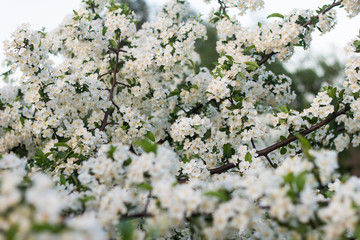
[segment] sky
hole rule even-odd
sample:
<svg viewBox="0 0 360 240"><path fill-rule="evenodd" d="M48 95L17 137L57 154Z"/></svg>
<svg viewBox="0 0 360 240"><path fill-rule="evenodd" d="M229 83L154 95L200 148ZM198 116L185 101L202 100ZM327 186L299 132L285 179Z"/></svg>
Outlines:
<svg viewBox="0 0 360 240"><path fill-rule="evenodd" d="M2 48L2 42L9 38L10 34L22 23L30 23L32 28L39 29L45 26L47 30L51 30L57 26L67 14L71 13L73 9L77 9L82 0L17 0L13 1L7 0L0 0L0 62L3 62L4 57ZM286 64L290 69L296 66L306 64L312 65L312 61L304 60L306 54L310 58L315 58L320 55L330 58L335 56L344 62L346 58L343 49L347 42L359 34L360 24L360 16L352 19L347 18L344 9L338 10L338 24L335 30L320 37L318 34L313 35L313 41L311 49L305 53L302 49L297 49L295 57ZM314 9L327 3L331 3L333 1L321 0L304 0L300 1L282 0L270 0L265 2L265 9L259 12L253 13L241 18L242 25L247 26L255 26L259 19L263 19L270 14L276 12L285 14L295 8L303 9L305 8ZM190 0L191 5L196 11L207 12L211 10L212 6L208 4L204 4L202 0ZM153 11L161 6L167 0L146 0ZM4 70L1 65L0 70Z"/></svg>

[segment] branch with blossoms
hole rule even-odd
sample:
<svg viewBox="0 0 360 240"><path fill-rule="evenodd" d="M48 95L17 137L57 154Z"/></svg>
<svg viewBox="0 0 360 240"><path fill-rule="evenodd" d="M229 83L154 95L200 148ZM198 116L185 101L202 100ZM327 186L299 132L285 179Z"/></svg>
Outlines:
<svg viewBox="0 0 360 240"><path fill-rule="evenodd" d="M324 14L328 12L332 9L342 4L342 0L339 1L335 2L330 5L326 7L315 16L301 25L301 26L305 28L314 23L315 20L319 19L320 15ZM209 101L203 104L199 104L195 106L187 112L187 114L188 116L194 113L196 113L204 107L213 101ZM279 54L276 52L272 52L262 57L263 58L255 63L259 66L260 66L266 63L271 57L277 55L275 54ZM223 12L225 16L227 16L225 4L220 0L218 0L218 2L220 6L220 8ZM234 39L234 34L233 37Z"/></svg>
<svg viewBox="0 0 360 240"><path fill-rule="evenodd" d="M289 77L270 72L263 64L276 56L284 61L292 56L295 45L308 46L314 26L325 33L335 26L335 12L330 9L343 4L350 17L360 14L360 7L356 0L334 1L314 12L310 10L296 10L286 15L275 13L270 16L284 19L251 28L243 27L238 20L227 16L228 8L237 7L239 15L263 7L264 0L216 0L220 6L212 21L216 24L219 38L215 46L220 56L214 69L196 68L195 42L206 37L206 29L199 19L189 19L187 1L172 0L159 11L154 21L147 22L137 29L135 14L124 4L110 0L86 0L72 16L65 19L59 28L50 33L36 31L25 25L17 29L5 47L6 55L13 69L23 74L18 86L11 86L0 89L0 220L0 238L39 238L46 236L56 239L79 238L93 240L122 239L245 239L249 238L264 239L344 239L349 236L360 238L360 177L346 178L337 159L338 154L350 146L360 146L360 97L359 70L360 36L351 41L346 48L350 60L346 62L344 88L325 86L313 99L310 107L300 112L286 107L294 98ZM54 64L51 60L51 53L65 57L63 64Z"/></svg>
<svg viewBox="0 0 360 240"><path fill-rule="evenodd" d="M343 108L340 110L330 115L329 117L315 125L299 133L303 136L305 136L330 123L333 120L339 116L346 113L349 109L347 108ZM272 145L261 150L256 151L257 156L263 156L267 158L269 153L270 153L287 145L294 141L298 140L298 138L294 135L290 135L288 138ZM228 170L237 167L237 165L232 163L228 163L216 168L210 169L209 170L211 174L220 174L227 171ZM270 162L272 161L268 160L270 165L273 167L276 167Z"/></svg>
<svg viewBox="0 0 360 240"><path fill-rule="evenodd" d="M326 13L335 7L341 5L342 1L342 0L335 2L327 7L323 10L316 16L315 15L315 19L319 19L319 16ZM259 61L256 63L260 66L267 62L271 57L277 54L276 52L272 52L266 55ZM314 19L312 18L305 23L301 25L301 26L305 28L306 27L314 23Z"/></svg>
<svg viewBox="0 0 360 240"><path fill-rule="evenodd" d="M218 2L220 6L220 8L221 8L224 15L227 16L229 16L227 14L226 7L222 0L218 0Z"/></svg>
<svg viewBox="0 0 360 240"><path fill-rule="evenodd" d="M117 84L119 84L117 81L116 76L118 71L119 61L119 54L122 50L121 49L121 30L118 35L117 47L116 49L112 48L108 48L115 53L115 64L114 68L112 72L113 76L113 79L111 87L109 91L109 99L116 108L119 109L119 108L115 103L113 99L114 97L114 91ZM100 131L104 131L106 126L108 125L108 121L107 123L110 113L111 109L109 107L106 111L100 127ZM100 75L103 76L104 76L104 74ZM105 75L107 74L106 72Z"/></svg>

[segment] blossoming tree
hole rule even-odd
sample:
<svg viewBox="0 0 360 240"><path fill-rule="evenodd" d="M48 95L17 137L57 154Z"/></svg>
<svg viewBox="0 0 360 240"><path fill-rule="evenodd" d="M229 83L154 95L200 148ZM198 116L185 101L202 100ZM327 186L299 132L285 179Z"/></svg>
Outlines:
<svg viewBox="0 0 360 240"><path fill-rule="evenodd" d="M244 27L236 18L229 15L230 8L239 15L264 7L263 1L217 0L218 10L210 14L210 21L217 27L219 38L216 49L220 56L214 69L196 69L198 56L194 50L195 41L206 37L205 27L198 18L186 18L189 7L186 1L172 0L159 11L155 19L137 30L134 13L125 5L105 0L83 0L82 6L51 32L33 30L27 25L21 25L4 45L10 70L4 74L9 77L16 71L17 84L3 87L0 91L0 239L272 239L329 239L360 238L360 178L339 174L337 154L349 146L359 146L360 139L360 37L354 38L346 47L348 58L342 87L327 86L319 92L308 109L299 112L286 107L295 97L291 88L291 79L284 75L276 75L265 68L265 63L278 59L285 61L292 56L295 47L309 48L313 31L327 32L335 27L337 9L343 7L350 18L360 13L360 2L356 0L331 1L317 10L295 10L287 14L271 13L269 21L252 29ZM61 59L60 63L52 61L54 54Z"/></svg>

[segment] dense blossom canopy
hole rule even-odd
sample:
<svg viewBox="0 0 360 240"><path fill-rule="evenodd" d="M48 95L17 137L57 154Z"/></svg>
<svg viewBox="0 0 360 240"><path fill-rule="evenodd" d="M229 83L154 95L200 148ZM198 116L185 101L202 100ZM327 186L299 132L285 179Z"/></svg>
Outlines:
<svg viewBox="0 0 360 240"><path fill-rule="evenodd" d="M310 107L299 112L285 107L295 99L289 76L275 74L267 69L264 63L278 59L285 61L293 55L295 47L309 48L313 31L329 32L336 26L336 10L347 12L350 18L360 13L360 0L334 1L315 10L294 10L287 14L272 13L265 22L252 29L242 25L235 16L266 7L264 1L217 0L218 9L209 15L210 22L216 26L219 38L216 49L220 56L214 69L196 68L199 58L194 46L196 40L206 39L206 28L200 19L188 14L189 5L186 1L172 0L159 10L157 16L137 30L135 15L126 5L106 0L83 0L81 7L66 18L55 31L48 32L33 30L26 24L20 26L4 44L9 70L4 75L16 81L0 89L0 239L297 239L329 239L360 238L360 178L340 174L337 155L347 147L360 145L360 36L350 41L346 48L348 58L342 87L326 86L316 95Z"/></svg>

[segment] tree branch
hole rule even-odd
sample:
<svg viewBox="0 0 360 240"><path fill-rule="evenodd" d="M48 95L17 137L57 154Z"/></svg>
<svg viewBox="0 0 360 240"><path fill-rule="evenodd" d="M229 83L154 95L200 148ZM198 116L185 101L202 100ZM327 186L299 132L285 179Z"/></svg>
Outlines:
<svg viewBox="0 0 360 240"><path fill-rule="evenodd" d="M95 13L97 13L95 11L95 7L94 2L93 0L90 5L91 7L92 12Z"/></svg>
<svg viewBox="0 0 360 240"><path fill-rule="evenodd" d="M224 15L228 16L227 15L226 7L222 1L223 0L218 0L218 2L220 5L220 7L224 14Z"/></svg>
<svg viewBox="0 0 360 240"><path fill-rule="evenodd" d="M204 104L201 104L201 103L196 106L190 110L188 111L186 115L189 116L192 114L196 113L202 108L210 103L217 100L213 99L212 99L210 100Z"/></svg>
<svg viewBox="0 0 360 240"><path fill-rule="evenodd" d="M112 73L112 71L109 71L105 73L98 76L98 79L102 78L104 76L108 75Z"/></svg>
<svg viewBox="0 0 360 240"><path fill-rule="evenodd" d="M320 15L325 13L329 11L333 8L341 4L342 0L341 0L337 2L335 2L329 6L319 13L316 17L316 19L318 19ZM302 25L304 27L308 26L308 25L312 24L312 19L310 19L310 20Z"/></svg>
<svg viewBox="0 0 360 240"><path fill-rule="evenodd" d="M329 6L319 13L316 17L318 19L320 15L325 13L329 11L333 8L341 4L342 0L335 2ZM272 52L266 55L258 62L256 63L260 66L264 64L270 57L277 54L277 52ZM312 24L312 19L311 19L302 25L300 26L305 27L309 25Z"/></svg>
<svg viewBox="0 0 360 240"><path fill-rule="evenodd" d="M136 214L126 215L121 218L124 219L131 219L140 218L144 218L153 217L153 215L149 213L138 213Z"/></svg>
<svg viewBox="0 0 360 240"><path fill-rule="evenodd" d="M115 104L114 103L113 99L115 87L117 82L116 80L116 76L119 64L119 56L120 48L121 36L121 32L120 32L118 37L117 48L115 52L116 56L115 64L114 69L112 72L113 74L113 80L111 88L109 92L109 99L117 108L119 107ZM104 131L105 128L108 124L107 123L108 118L110 114L110 108L108 108L104 116L100 129L100 131Z"/></svg>
<svg viewBox="0 0 360 240"><path fill-rule="evenodd" d="M275 150L285 146L298 139L297 138L297 137L291 134L288 138L261 150L256 151L257 155L267 157L268 154ZM306 135L311 133L325 125L329 123L337 117L345 113L348 109L347 108L343 108L340 110L332 114L327 118L319 123L305 130L300 133L302 136L306 136ZM211 175L212 174L219 174L224 172L235 167L236 167L236 165L232 163L227 163L217 168L211 169L209 169Z"/></svg>

